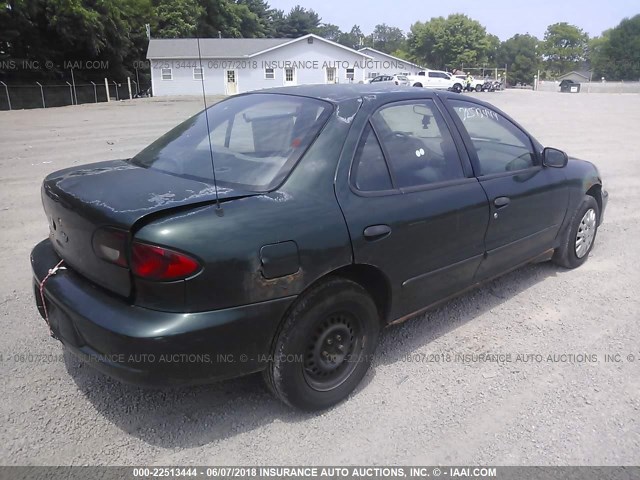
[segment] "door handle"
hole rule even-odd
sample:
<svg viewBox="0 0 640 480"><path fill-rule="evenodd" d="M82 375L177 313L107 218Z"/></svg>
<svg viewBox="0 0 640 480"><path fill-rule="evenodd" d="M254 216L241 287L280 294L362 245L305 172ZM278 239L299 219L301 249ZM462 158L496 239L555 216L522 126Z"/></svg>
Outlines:
<svg viewBox="0 0 640 480"><path fill-rule="evenodd" d="M375 225L365 228L363 233L364 237L368 240L375 240L380 239L385 237L391 233L391 228L387 225L381 224L383 225Z"/></svg>
<svg viewBox="0 0 640 480"><path fill-rule="evenodd" d="M506 207L510 204L510 200L508 197L502 196L498 197L494 200L494 204L497 209L500 209Z"/></svg>

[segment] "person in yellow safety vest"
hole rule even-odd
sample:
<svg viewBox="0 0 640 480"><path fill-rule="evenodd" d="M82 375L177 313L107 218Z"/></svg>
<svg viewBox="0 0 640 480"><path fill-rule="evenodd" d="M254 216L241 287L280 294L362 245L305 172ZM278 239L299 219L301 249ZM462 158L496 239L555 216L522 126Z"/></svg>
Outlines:
<svg viewBox="0 0 640 480"><path fill-rule="evenodd" d="M471 74L467 74L467 76L465 80L466 85L465 86L465 90L471 90L472 88L473 76L472 78Z"/></svg>

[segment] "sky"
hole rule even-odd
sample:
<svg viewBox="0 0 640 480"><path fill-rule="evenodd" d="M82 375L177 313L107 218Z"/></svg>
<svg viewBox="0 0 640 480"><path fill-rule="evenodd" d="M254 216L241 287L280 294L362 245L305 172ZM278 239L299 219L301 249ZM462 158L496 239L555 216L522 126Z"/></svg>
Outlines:
<svg viewBox="0 0 640 480"><path fill-rule="evenodd" d="M354 24L359 25L364 34L369 35L376 24L385 23L390 26L397 26L407 33L412 23L419 21L428 21L431 17L446 16L452 13L463 13L484 25L489 33L496 35L503 41L518 33L528 33L542 38L548 25L564 21L582 28L592 37L600 35L602 31L615 26L625 17L630 17L640 13L640 0L462 0L458 1L406 0L267 0L271 7L283 10L287 12L296 5L315 10L322 17L322 22L336 24L344 31L349 31Z"/></svg>

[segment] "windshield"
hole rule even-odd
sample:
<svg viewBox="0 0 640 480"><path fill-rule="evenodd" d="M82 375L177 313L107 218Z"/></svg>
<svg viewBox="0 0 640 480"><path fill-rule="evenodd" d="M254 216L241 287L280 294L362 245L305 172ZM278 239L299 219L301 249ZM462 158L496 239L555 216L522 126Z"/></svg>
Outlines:
<svg viewBox="0 0 640 480"><path fill-rule="evenodd" d="M204 111L187 120L154 142L131 159L132 164L187 178L191 178L209 183L213 181L211 154L215 165L216 179L219 184L227 187L253 191L267 191L276 187L287 175L316 136L326 121L331 111L331 105L323 101L302 97L273 94L250 94L236 97L223 101L208 108L210 135L208 139ZM209 139L212 145L210 154Z"/></svg>

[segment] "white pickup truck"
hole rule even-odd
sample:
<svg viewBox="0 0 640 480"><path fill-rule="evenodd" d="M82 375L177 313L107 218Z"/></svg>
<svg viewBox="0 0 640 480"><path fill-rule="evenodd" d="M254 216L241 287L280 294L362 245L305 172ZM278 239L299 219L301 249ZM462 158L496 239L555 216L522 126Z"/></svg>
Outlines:
<svg viewBox="0 0 640 480"><path fill-rule="evenodd" d="M477 79L471 76L471 87L477 92L481 92L483 88L485 81L484 79ZM467 75L456 75L452 77L456 88L454 88L457 92L457 85L460 85L460 89L461 91L466 83Z"/></svg>
<svg viewBox="0 0 640 480"><path fill-rule="evenodd" d="M411 86L438 89L443 89L448 90L453 88L455 82L452 79L451 75L444 71L430 70L419 71L417 75L407 75Z"/></svg>

